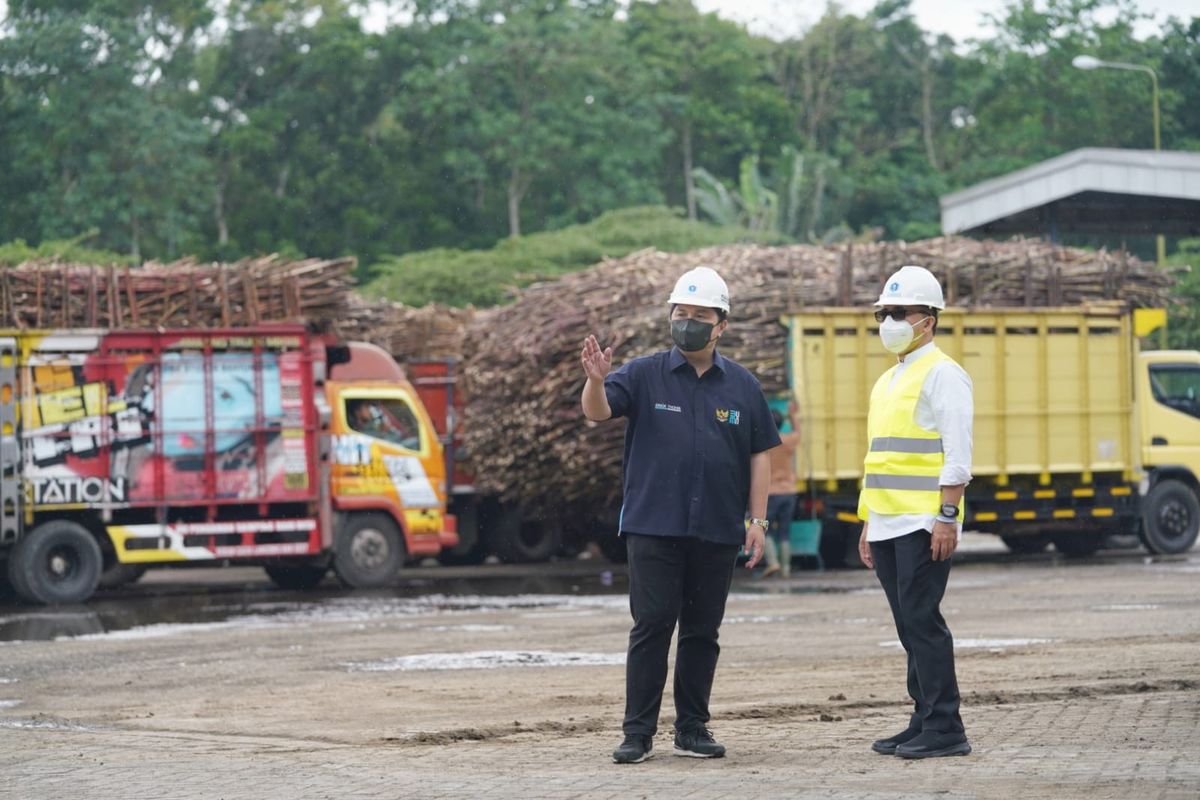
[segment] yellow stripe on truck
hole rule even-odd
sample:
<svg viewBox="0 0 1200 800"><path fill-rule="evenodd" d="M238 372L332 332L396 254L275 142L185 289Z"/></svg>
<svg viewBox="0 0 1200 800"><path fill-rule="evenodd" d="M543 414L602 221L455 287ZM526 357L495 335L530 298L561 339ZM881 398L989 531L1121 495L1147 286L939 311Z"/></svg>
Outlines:
<svg viewBox="0 0 1200 800"><path fill-rule="evenodd" d="M142 540L150 538L126 526L108 526L106 529L118 559L122 563L153 563L174 562L194 560L180 550L152 548L130 550L127 546L130 540ZM160 538L157 534L154 538Z"/></svg>

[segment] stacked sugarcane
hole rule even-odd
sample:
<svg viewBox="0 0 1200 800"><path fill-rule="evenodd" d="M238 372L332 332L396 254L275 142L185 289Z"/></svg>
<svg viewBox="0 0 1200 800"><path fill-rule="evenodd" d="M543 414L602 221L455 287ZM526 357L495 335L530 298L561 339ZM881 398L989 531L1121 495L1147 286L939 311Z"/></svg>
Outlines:
<svg viewBox="0 0 1200 800"><path fill-rule="evenodd" d="M1160 270L1123 253L1062 248L1036 241L986 242L950 237L911 243L880 243L781 247L721 246L679 255L647 250L520 291L511 305L476 313L465 334L466 361L464 388L468 401L463 429L465 453L474 467L477 486L523 504L531 512L591 516L619 506L622 423L586 423L578 406L583 377L578 355L585 335L595 333L603 346L614 347L614 364L670 346L666 300L675 279L687 269L704 263L717 269L729 284L732 302L731 327L722 341L722 351L755 372L768 394L786 389L786 332L779 319L787 311L823 306L870 306L890 272L912 262L930 268L943 281L950 304L970 306L1069 306L1092 300L1120 300L1134 306L1163 305L1172 278Z"/></svg>
<svg viewBox="0 0 1200 800"><path fill-rule="evenodd" d="M463 336L476 311L472 308L459 308L433 304L421 307L414 307L385 300L368 301L355 294L349 297L349 316L333 325L334 330L345 340L369 341L389 351L400 363L430 359L450 359L458 361L463 354Z"/></svg>
<svg viewBox="0 0 1200 800"><path fill-rule="evenodd" d="M29 328L230 327L289 320L323 321L345 319L355 264L354 258L287 260L275 255L224 264L202 264L190 259L167 264L151 262L139 267L70 264L54 261L35 261L0 270L0 324L6 327Z"/></svg>

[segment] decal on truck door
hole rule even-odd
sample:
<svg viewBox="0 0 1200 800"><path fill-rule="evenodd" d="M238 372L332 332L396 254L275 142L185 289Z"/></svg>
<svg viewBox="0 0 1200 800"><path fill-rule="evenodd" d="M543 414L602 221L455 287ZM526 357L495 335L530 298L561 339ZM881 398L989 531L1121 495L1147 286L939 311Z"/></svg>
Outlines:
<svg viewBox="0 0 1200 800"><path fill-rule="evenodd" d="M379 493L380 483L387 482L399 497L402 505L408 509L439 507L440 503L426 472L419 458L411 455L394 455L381 452L385 446L368 436L356 434L347 434L335 437L333 455L335 464L349 468L344 472L348 478L357 479L355 484L347 485L342 489L347 493L372 494Z"/></svg>

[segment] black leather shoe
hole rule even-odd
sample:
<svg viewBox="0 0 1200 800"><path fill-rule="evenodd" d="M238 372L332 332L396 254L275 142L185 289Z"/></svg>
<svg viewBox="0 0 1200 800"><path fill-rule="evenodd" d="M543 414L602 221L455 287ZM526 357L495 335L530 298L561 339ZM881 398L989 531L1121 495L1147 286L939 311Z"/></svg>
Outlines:
<svg viewBox="0 0 1200 800"><path fill-rule="evenodd" d="M626 735L622 743L613 753L613 763L640 763L652 757L653 741L652 736L634 735Z"/></svg>
<svg viewBox="0 0 1200 800"><path fill-rule="evenodd" d="M898 745L906 743L917 737L921 733L920 729L909 728L899 733L887 738L877 740L871 745L872 750L878 753L886 755L891 755L895 754Z"/></svg>
<svg viewBox="0 0 1200 800"><path fill-rule="evenodd" d="M971 747L964 733L952 732L925 731L908 742L896 746L895 755L902 758L915 759L952 756L964 756L971 753Z"/></svg>
<svg viewBox="0 0 1200 800"><path fill-rule="evenodd" d="M705 727L690 731L677 731L674 740L674 755L678 756L698 758L722 758L725 754L726 748L715 740L710 732Z"/></svg>

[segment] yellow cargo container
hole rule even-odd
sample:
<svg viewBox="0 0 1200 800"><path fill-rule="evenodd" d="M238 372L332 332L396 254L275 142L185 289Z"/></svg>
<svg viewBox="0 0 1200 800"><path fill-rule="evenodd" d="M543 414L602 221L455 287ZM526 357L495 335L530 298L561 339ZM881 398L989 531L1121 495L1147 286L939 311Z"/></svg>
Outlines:
<svg viewBox="0 0 1200 800"><path fill-rule="evenodd" d="M1139 532L1154 552L1180 552L1193 546L1200 522L1200 352L1140 351L1139 340L1166 323L1163 310L1143 309L1132 312L1116 303L1071 308L947 309L940 315L936 343L967 370L974 384L975 405L973 475L967 494L968 527L999 534L1015 550L1037 550L1051 542L1072 555L1095 551L1107 531ZM892 365L894 357L881 347L870 309L824 308L788 315L791 390L801 409L805 439L797 454L798 491L824 516L824 554L835 561L856 542L860 524L854 511L867 443L866 422L870 390L878 376Z"/></svg>

